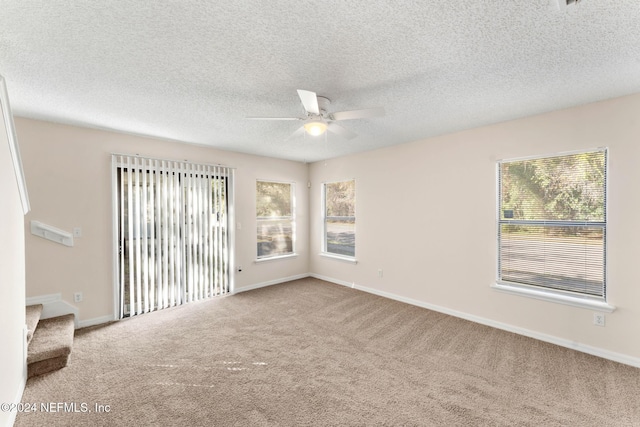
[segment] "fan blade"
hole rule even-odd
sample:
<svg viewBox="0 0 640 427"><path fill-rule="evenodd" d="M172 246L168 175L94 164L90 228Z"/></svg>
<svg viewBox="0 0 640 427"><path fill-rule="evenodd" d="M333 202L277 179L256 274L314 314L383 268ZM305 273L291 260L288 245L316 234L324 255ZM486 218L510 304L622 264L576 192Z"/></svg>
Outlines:
<svg viewBox="0 0 640 427"><path fill-rule="evenodd" d="M299 96L304 107L307 112L316 115L320 114L316 93L314 92L303 90L297 90Z"/></svg>
<svg viewBox="0 0 640 427"><path fill-rule="evenodd" d="M255 120L302 120L301 118L293 117L246 117L246 119Z"/></svg>
<svg viewBox="0 0 640 427"><path fill-rule="evenodd" d="M304 126L302 126L295 131L289 136L285 139L285 141L295 137L303 135L305 133L305 129Z"/></svg>
<svg viewBox="0 0 640 427"><path fill-rule="evenodd" d="M365 118L380 117L385 115L384 108L380 107L375 108L365 109L348 111L336 112L331 114L331 118L336 121L340 120L344 120Z"/></svg>
<svg viewBox="0 0 640 427"><path fill-rule="evenodd" d="M341 136L346 139L351 139L356 138L357 134L341 126L334 123L329 123L327 127L328 130L336 134Z"/></svg>

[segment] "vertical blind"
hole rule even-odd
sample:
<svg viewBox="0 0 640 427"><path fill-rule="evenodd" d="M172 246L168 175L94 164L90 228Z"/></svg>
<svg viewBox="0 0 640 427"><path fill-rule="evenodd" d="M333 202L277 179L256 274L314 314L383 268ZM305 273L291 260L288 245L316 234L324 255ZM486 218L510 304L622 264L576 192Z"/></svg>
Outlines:
<svg viewBox="0 0 640 427"><path fill-rule="evenodd" d="M606 149L594 151L525 160L503 161L499 163L499 266L498 279L502 281L545 288L601 299L605 298L606 282Z"/></svg>
<svg viewBox="0 0 640 427"><path fill-rule="evenodd" d="M113 155L116 231L118 252L116 257L119 300L119 318L131 316L223 294L229 291L230 282L229 191L234 169L219 166L143 158L137 156Z"/></svg>

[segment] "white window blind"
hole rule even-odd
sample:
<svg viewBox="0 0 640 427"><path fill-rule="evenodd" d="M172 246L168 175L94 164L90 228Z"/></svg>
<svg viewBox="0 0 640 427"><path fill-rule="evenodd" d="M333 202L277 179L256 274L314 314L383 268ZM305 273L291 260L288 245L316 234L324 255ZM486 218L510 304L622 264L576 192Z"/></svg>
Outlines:
<svg viewBox="0 0 640 427"><path fill-rule="evenodd" d="M595 151L522 160L503 161L499 163L499 206L498 223L499 251L498 280L519 285L532 286L558 292L567 293L604 300L606 295L606 149L600 149Z"/></svg>
<svg viewBox="0 0 640 427"><path fill-rule="evenodd" d="M119 317L131 316L227 293L230 285L230 260L229 209L231 198L230 190L234 171L228 167L143 158L135 156L113 155L116 235L119 306Z"/></svg>

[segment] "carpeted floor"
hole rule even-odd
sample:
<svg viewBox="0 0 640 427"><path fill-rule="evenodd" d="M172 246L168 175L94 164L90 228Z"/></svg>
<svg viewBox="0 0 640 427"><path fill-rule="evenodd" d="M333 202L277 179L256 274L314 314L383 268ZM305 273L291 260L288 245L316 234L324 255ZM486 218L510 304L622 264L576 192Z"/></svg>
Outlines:
<svg viewBox="0 0 640 427"><path fill-rule="evenodd" d="M37 412L19 414L15 426L382 426L640 426L640 370L578 352L311 278L144 315L104 326L78 330L68 367L57 372L29 379L22 402L37 404ZM58 412L43 412L40 407L44 401Z"/></svg>

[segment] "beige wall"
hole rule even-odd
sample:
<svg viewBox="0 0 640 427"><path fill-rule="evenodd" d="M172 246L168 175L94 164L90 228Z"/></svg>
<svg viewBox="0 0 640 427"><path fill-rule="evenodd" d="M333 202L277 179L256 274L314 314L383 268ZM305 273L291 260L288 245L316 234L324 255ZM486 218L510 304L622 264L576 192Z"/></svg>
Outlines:
<svg viewBox="0 0 640 427"><path fill-rule="evenodd" d="M26 378L25 365L25 356L23 352L25 316L25 240L22 226L24 219L21 202L3 121L0 118L0 261L0 403L17 403ZM15 414L0 410L0 426L8 425Z"/></svg>
<svg viewBox="0 0 640 427"><path fill-rule="evenodd" d="M33 210L27 220L36 219L66 230L82 226L83 235L71 249L26 234L27 297L61 292L65 300L73 301L72 292L83 291L86 300L78 304L81 321L112 315L113 299L111 225L111 185L110 152L118 152L223 164L236 167L237 220L241 225L236 242L237 263L245 270L235 276L238 290L310 272L343 283L352 283L372 291L393 295L545 337L615 355L640 359L640 274L635 267L640 249L640 223L636 220L640 207L640 192L636 190L640 175L637 164L640 152L640 94L317 163L311 165L220 151L215 149L24 119L16 119ZM590 310L501 293L489 288L496 278L496 160L585 149L609 146L608 301L618 309L607 317L606 327L594 327ZM255 179L267 179L296 182L299 258L255 264ZM319 257L321 228L320 211L321 182L355 178L357 187L357 265ZM313 183L310 192L305 185L308 179Z"/></svg>
<svg viewBox="0 0 640 427"><path fill-rule="evenodd" d="M73 304L73 292L83 292L84 301L77 304L81 323L113 315L111 153L138 154L151 157L221 164L236 168L236 222L240 223L242 229L236 231L236 263L242 265L244 272L235 274L236 289L307 273L308 269L308 168L306 164L237 153L232 153L199 146L20 118L16 118L16 129L21 142L23 160L32 209L25 222L26 241L27 297L61 293L62 299ZM297 245L299 256L295 258L256 264L255 183L257 179L287 181L296 183L298 240ZM73 247L62 246L32 235L29 230L29 220L37 220L70 232L75 227L82 227L82 238L76 238Z"/></svg>
<svg viewBox="0 0 640 427"><path fill-rule="evenodd" d="M630 96L393 147L310 164L311 196L310 271L320 276L440 307L444 309L530 331L539 336L557 337L567 344L573 343L635 358L640 358L640 274L637 267L640 253L640 95ZM490 288L496 277L496 160L601 147L609 147L608 240L608 301L618 309L606 318L606 328L593 326L593 311L498 292ZM321 228L320 206L321 182L356 178L356 246L357 265L319 257ZM378 278L378 269L383 269L383 278Z"/></svg>

